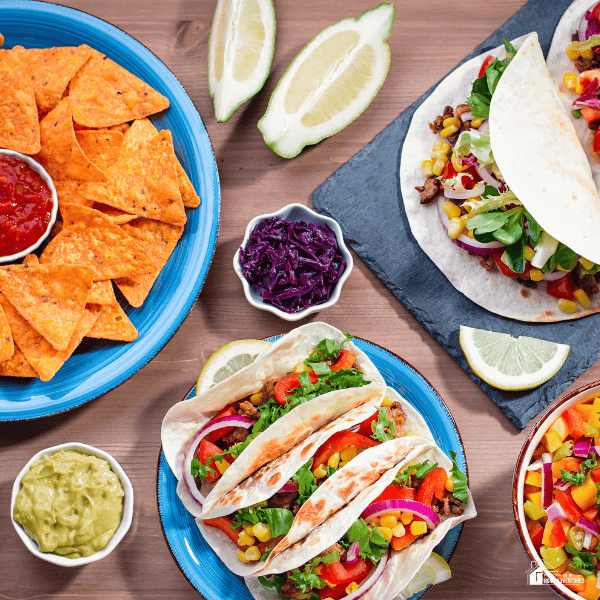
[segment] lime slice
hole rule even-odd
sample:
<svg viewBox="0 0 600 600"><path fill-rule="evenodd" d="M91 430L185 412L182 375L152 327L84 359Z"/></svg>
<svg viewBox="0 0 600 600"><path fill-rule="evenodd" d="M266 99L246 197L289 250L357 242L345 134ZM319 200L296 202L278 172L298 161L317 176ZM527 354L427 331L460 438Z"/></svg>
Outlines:
<svg viewBox="0 0 600 600"><path fill-rule="evenodd" d="M433 552L427 559L402 593L405 598L409 598L415 594L427 588L427 586L443 582L451 578L451 571L449 566L443 557Z"/></svg>
<svg viewBox="0 0 600 600"><path fill-rule="evenodd" d="M246 339L231 342L222 347L214 353L211 356L205 364L199 375L196 388L196 394L200 394L216 384L219 383L253 362L258 354L270 346L271 342L263 340Z"/></svg>
<svg viewBox="0 0 600 600"><path fill-rule="evenodd" d="M499 389L512 391L535 388L553 377L563 365L570 351L570 346L524 336L514 338L508 334L494 332L461 326L459 339L461 347L473 372L489 384Z"/></svg>
<svg viewBox="0 0 600 600"><path fill-rule="evenodd" d="M215 119L220 122L226 122L241 104L256 94L263 86L269 73L274 50L275 32L275 13L272 0L219 0L215 11L209 39L208 62L208 89L214 101Z"/></svg>
<svg viewBox="0 0 600 600"><path fill-rule="evenodd" d="M314 144L342 129L361 114L373 99L386 78L390 61L390 50L385 41L390 36L395 14L394 5L386 3L364 13L357 19L344 19L324 29L304 48L291 64L279 82L270 99L267 111L258 124L265 141L274 152L285 158L291 158L297 155L306 144Z"/></svg>

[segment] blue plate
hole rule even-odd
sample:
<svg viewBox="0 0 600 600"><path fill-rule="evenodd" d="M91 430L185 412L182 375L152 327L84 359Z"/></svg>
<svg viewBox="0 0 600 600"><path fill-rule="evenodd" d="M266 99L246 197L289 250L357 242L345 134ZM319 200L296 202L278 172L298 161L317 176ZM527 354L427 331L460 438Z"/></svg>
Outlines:
<svg viewBox="0 0 600 600"><path fill-rule="evenodd" d="M190 98L176 78L160 60L140 43L119 29L93 16L57 5L31 1L3 0L0 4L0 18L6 49L18 44L28 47L45 47L87 44L104 53L170 99L170 108L153 121L157 129L171 129L177 155L201 198L201 207L187 211L187 221L184 233L166 266L162 271L142 308L125 310L139 332L138 341L129 344L107 341L86 340L49 383L37 380L0 377L0 420L20 420L50 415L73 408L107 392L130 377L150 360L174 334L190 310L202 287L215 249L219 221L220 201L219 181L213 150L204 125Z"/></svg>
<svg viewBox="0 0 600 600"><path fill-rule="evenodd" d="M170 469L161 450L158 464L157 491L159 512L164 534L172 554L189 583L207 600L253 600L242 579L228 570L204 540L193 518L183 506L176 493L177 481ZM354 342L368 355L380 372L388 385L396 390L414 406L424 417L439 447L449 456L449 449L457 452L457 461L462 470L468 474L463 445L452 416L443 400L429 383L410 365L399 357L385 349L368 341L355 338ZM463 525L459 524L449 532L435 550L448 561L459 539ZM425 591L413 596L410 600L415 600L423 595ZM196 389L192 389L186 399L193 396ZM274 341L280 336L267 339Z"/></svg>

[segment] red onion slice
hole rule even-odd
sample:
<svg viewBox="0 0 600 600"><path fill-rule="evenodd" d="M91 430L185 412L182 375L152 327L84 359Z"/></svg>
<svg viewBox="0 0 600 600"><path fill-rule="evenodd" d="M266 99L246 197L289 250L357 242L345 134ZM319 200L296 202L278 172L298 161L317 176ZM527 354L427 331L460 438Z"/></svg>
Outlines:
<svg viewBox="0 0 600 600"><path fill-rule="evenodd" d="M587 14L592 12L596 6L600 3L596 3L589 8L583 16L580 22L578 30L578 38L579 42L583 42L587 40L588 37L587 34L589 23L588 19L586 17Z"/></svg>
<svg viewBox="0 0 600 600"><path fill-rule="evenodd" d="M591 545L592 540L594 536L588 531L586 531L584 537L583 544L583 548L587 550L589 550Z"/></svg>
<svg viewBox="0 0 600 600"><path fill-rule="evenodd" d="M354 541L350 546L348 550L347 555L346 562L350 564L354 564L358 562L359 556L360 545L359 541Z"/></svg>
<svg viewBox="0 0 600 600"><path fill-rule="evenodd" d="M558 270L551 273L545 273L543 274L544 280L549 281L556 281L563 278L569 273L574 269L572 269L568 271L562 271Z"/></svg>
<svg viewBox="0 0 600 600"><path fill-rule="evenodd" d="M298 490L299 486L297 482L288 482L280 489L279 489L277 493L294 492Z"/></svg>
<svg viewBox="0 0 600 600"><path fill-rule="evenodd" d="M341 598L341 600L356 600L368 592L380 578L386 566L388 558L388 554L384 554L377 565L376 569L372 573L354 592Z"/></svg>
<svg viewBox="0 0 600 600"><path fill-rule="evenodd" d="M494 187L499 190L502 184L502 183L493 176L488 169L487 166L479 165L475 167L478 174L485 183Z"/></svg>
<svg viewBox="0 0 600 600"><path fill-rule="evenodd" d="M485 190L485 185L479 181L471 190L467 190L462 192L451 190L444 188L444 196L451 199L459 200L463 200L478 196L482 194Z"/></svg>
<svg viewBox="0 0 600 600"><path fill-rule="evenodd" d="M360 516L364 519L373 518L391 511L403 511L410 512L424 520L430 529L434 529L440 522L440 518L438 514L433 511L433 509L415 500L399 499L389 499L371 505L366 508Z"/></svg>
<svg viewBox="0 0 600 600"><path fill-rule="evenodd" d="M552 454L548 453L544 453L542 456L543 463L542 468L542 507L545 509L549 507L552 502L553 481L552 468Z"/></svg>
<svg viewBox="0 0 600 600"><path fill-rule="evenodd" d="M547 518L553 523L557 520L566 518L566 514L558 502L554 501L546 508Z"/></svg>
<svg viewBox="0 0 600 600"><path fill-rule="evenodd" d="M543 462L540 458L533 463L528 466L526 470L528 471L532 471L541 469L543 465Z"/></svg>
<svg viewBox="0 0 600 600"><path fill-rule="evenodd" d="M193 459L197 448L204 437L216 430L221 429L227 426L234 427L243 427L247 429L253 425L254 421L246 417L240 416L230 416L219 418L209 422L196 436L189 445L184 456L183 465L183 477L189 492L193 499L201 506L205 499L200 490L198 490L195 480L191 473L191 462Z"/></svg>
<svg viewBox="0 0 600 600"><path fill-rule="evenodd" d="M589 453L592 446L592 439L590 438L581 437L574 442L573 452L574 456L581 458L587 458Z"/></svg>
<svg viewBox="0 0 600 600"><path fill-rule="evenodd" d="M554 486L558 489L562 491L564 491L573 485L572 484L572 483L564 481L565 480L559 479L555 482Z"/></svg>
<svg viewBox="0 0 600 600"><path fill-rule="evenodd" d="M584 518L582 518L577 521L576 525L585 531L590 533L596 537L600 537L600 526L596 523Z"/></svg>

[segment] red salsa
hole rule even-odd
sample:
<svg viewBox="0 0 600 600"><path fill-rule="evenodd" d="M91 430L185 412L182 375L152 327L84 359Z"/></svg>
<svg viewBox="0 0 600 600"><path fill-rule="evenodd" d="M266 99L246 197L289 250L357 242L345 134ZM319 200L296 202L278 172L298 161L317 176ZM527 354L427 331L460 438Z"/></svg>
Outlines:
<svg viewBox="0 0 600 600"><path fill-rule="evenodd" d="M22 251L36 243L44 234L50 221L53 204L51 190L40 174L26 163L18 158L6 155L0 154L0 256L8 256Z"/></svg>

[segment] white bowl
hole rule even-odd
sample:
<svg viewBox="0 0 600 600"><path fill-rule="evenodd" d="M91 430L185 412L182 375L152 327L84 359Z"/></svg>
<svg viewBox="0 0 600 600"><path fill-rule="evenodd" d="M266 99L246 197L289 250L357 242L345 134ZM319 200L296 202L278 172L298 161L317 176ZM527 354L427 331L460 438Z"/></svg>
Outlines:
<svg viewBox="0 0 600 600"><path fill-rule="evenodd" d="M53 206L52 208L51 217L46 230L36 243L25 249L20 252L10 255L0 257L0 264L4 263L13 262L21 259L32 252L37 249L48 236L56 220L58 209L58 202L56 189L53 180L47 172L39 163L29 156L13 151L5 149L0 149L0 154L16 157L29 165L34 170L39 173L50 188Z"/></svg>
<svg viewBox="0 0 600 600"><path fill-rule="evenodd" d="M109 454L99 449L82 443L73 442L59 445L45 449L35 454L16 477L12 491L10 515L13 526L29 551L36 556L46 561L60 566L75 567L98 561L110 554L125 535L131 526L133 514L134 495L132 484L119 463ZM89 556L73 559L50 553L40 551L37 543L27 536L20 524L14 520L13 514L16 497L21 487L21 480L33 463L46 454L52 454L62 449L79 451L86 454L92 454L109 462L114 473L118 475L125 493L123 514L120 525L113 537L103 549Z"/></svg>
<svg viewBox="0 0 600 600"><path fill-rule="evenodd" d="M344 242L341 228L334 219L321 215L301 204L296 203L285 206L276 212L257 216L251 220L247 226L242 246L246 246L250 235L257 224L269 217L278 217L296 222L302 221L318 225L327 225L334 232L342 256L346 262L346 268L332 291L331 297L326 302L303 309L295 313L287 313L274 306L263 301L255 286L251 285L242 274L242 270L239 260L239 247L233 258L233 267L242 284L246 298L251 305L259 309L268 311L287 321L298 321L315 312L331 307L338 301L343 286L353 268L353 259L351 254Z"/></svg>

